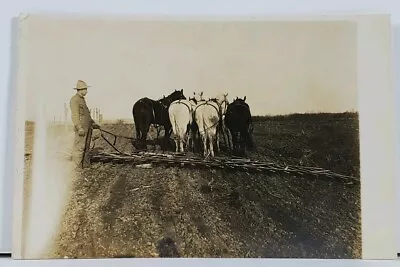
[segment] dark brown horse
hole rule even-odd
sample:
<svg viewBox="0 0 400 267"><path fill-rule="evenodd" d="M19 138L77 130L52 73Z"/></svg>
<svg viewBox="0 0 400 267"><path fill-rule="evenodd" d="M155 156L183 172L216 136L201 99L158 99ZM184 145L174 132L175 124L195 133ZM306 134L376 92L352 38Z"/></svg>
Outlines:
<svg viewBox="0 0 400 267"><path fill-rule="evenodd" d="M164 135L163 149L165 149L169 142L169 139L172 132L172 126L169 118L168 109L171 103L176 100L182 99L186 99L183 93L183 89L179 90L176 90L166 97L158 100L154 100L146 97L139 99L133 106L132 112L134 120L136 132L136 139L138 148L146 148L146 143L147 135L151 124L155 124L159 126L163 126L165 134Z"/></svg>
<svg viewBox="0 0 400 267"><path fill-rule="evenodd" d="M254 145L252 136L253 130L253 126L252 117L249 105L245 102L246 96L242 99L236 98L233 102L228 105L225 117L225 123L230 132L232 137L233 147L233 154L239 156L246 156L246 147L249 149L254 149Z"/></svg>

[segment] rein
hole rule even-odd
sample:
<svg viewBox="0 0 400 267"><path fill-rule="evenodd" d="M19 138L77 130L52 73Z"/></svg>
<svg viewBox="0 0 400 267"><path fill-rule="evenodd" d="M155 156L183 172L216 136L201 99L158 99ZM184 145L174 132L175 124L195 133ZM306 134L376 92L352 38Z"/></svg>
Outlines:
<svg viewBox="0 0 400 267"><path fill-rule="evenodd" d="M226 114L227 108L229 104L229 103L226 99L224 100L219 104L217 105L219 105L221 118ZM222 113L222 104L226 103L224 104L226 104L225 107L225 111L226 112Z"/></svg>
<svg viewBox="0 0 400 267"><path fill-rule="evenodd" d="M226 113L227 108L229 104L229 103L226 99L226 97L223 101L222 100L220 104L217 99L218 98L211 98L208 100L217 104L219 108L219 112L218 112L221 120L222 118ZM224 114L222 111L222 107L224 103L225 105L225 110Z"/></svg>
<svg viewBox="0 0 400 267"><path fill-rule="evenodd" d="M104 130L100 128L101 137L115 150L119 153L125 155L129 155L127 154L122 152L115 147L116 142L117 138L118 137L127 139L131 140L135 140L134 138L126 136L118 135L112 133L108 131ZM105 137L103 133L106 133L112 135L114 138L114 142L112 143Z"/></svg>

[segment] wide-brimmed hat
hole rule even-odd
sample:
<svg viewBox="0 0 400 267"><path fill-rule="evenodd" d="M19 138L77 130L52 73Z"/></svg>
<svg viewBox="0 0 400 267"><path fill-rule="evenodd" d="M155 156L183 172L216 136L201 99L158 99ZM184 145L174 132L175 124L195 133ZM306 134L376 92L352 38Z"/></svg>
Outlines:
<svg viewBox="0 0 400 267"><path fill-rule="evenodd" d="M87 89L89 87L91 87L87 85L86 82L85 82L82 80L78 80L75 88L74 89L78 90Z"/></svg>

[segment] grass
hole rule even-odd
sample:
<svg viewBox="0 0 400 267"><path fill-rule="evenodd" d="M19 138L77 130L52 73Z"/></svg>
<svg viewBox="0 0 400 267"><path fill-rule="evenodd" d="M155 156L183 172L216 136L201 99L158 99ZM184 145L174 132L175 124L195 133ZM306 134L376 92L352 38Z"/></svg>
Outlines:
<svg viewBox="0 0 400 267"><path fill-rule="evenodd" d="M361 258L360 189L358 185L346 185L335 180L307 177L281 173L271 175L219 170L205 170L156 167L149 169L142 169L127 165L94 163L90 168L84 169L74 181L74 189L51 257L89 258L102 257L262 257L285 258ZM249 152L251 158L289 164L320 167L344 174L359 177L358 115L354 113L337 114L296 114L288 116L254 118L254 139L258 150ZM128 123L115 123L102 126L107 130L120 135L133 136L133 125ZM118 139L116 145L121 151L129 152L134 149L129 140ZM95 146L111 152L111 148L100 138L95 141ZM213 184L208 185L213 178Z"/></svg>

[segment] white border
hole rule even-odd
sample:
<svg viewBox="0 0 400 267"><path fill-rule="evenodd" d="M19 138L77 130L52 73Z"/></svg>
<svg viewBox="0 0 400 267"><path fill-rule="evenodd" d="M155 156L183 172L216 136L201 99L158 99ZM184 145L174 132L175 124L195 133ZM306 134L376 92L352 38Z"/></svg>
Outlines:
<svg viewBox="0 0 400 267"><path fill-rule="evenodd" d="M394 192L394 173L395 169L394 154L395 133L390 131L394 129L394 107L390 101L393 97L391 78L391 51L384 50L391 43L390 18L386 16L333 16L329 17L323 16L275 16L267 18L262 16L258 19L277 20L354 20L358 22L359 40L359 83L364 88L360 91L360 138L362 154L361 158L362 188L362 216L363 240L365 244L363 248L363 258L374 259L382 259L395 258L396 253L394 227L394 204L395 199ZM15 185L21 189L21 172L23 165L24 110L24 106L20 106L16 113L18 121L17 133L16 168ZM21 190L14 190L14 221L16 226L13 237L14 241L13 252L15 258L19 258L20 254L18 243L20 238L18 229L21 224ZM23 76L19 76L18 93L18 103L24 103L24 93L20 91L24 89ZM381 25L386 26L386 30L382 31ZM374 109L370 107L372 100L374 104ZM30 19L24 17L23 22ZM231 18L245 18L236 16ZM387 181L381 181L387 177Z"/></svg>
<svg viewBox="0 0 400 267"><path fill-rule="evenodd" d="M361 195L362 211L362 226L363 246L362 250L363 258L370 259L378 259L396 257L396 248L395 229L397 225L395 221L395 188L396 156L395 152L396 134L393 130L395 126L395 112L393 100L394 94L392 79L392 55L391 46L391 35L390 18L385 16L372 18L361 16L358 21L358 84L360 124Z"/></svg>

